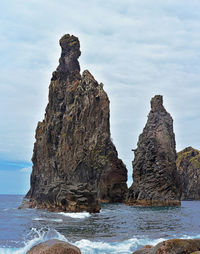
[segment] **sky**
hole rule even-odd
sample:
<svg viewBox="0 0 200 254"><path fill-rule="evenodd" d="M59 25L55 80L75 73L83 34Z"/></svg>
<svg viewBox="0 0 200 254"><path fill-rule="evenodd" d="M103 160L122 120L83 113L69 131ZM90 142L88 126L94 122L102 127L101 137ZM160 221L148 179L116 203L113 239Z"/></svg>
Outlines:
<svg viewBox="0 0 200 254"><path fill-rule="evenodd" d="M23 194L28 191L31 168L31 159L37 122L43 119L48 97L48 87L50 82L51 74L57 67L60 54L59 40L62 35L69 33L79 37L82 53L80 59L81 71L88 69L98 82L102 82L110 100L111 135L120 157L127 166L129 173L129 186L131 182L133 153L131 150L137 147L138 136L142 131L147 120L147 116L150 109L150 99L157 94L163 95L164 105L173 118L177 152L190 145L198 150L200 146L200 34L200 0L192 0L88 0L84 1L80 0L10 0L1 2L0 15L0 73L1 77L0 92L0 193L15 194Z"/></svg>

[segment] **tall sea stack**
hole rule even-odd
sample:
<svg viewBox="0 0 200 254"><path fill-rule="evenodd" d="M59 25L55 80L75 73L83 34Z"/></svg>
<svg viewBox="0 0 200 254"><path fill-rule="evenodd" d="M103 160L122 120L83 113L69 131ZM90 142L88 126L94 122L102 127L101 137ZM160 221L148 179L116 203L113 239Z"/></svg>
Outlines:
<svg viewBox="0 0 200 254"><path fill-rule="evenodd" d="M53 74L49 88L49 101L47 106L44 120L38 123L36 131L34 148L32 160L33 164L33 168L31 176L31 187L26 196L29 207L37 207L52 210L72 211L75 212L80 211L99 212L101 202L123 202L127 187L126 183L127 177L127 171L125 166L118 157L117 151L110 138L109 107L109 100L107 95L103 89L103 84L99 84L87 70L81 75L78 59L81 53L79 41L77 37L66 34L60 40L60 45L62 50L59 65Z"/></svg>
<svg viewBox="0 0 200 254"><path fill-rule="evenodd" d="M176 165L175 136L173 132L173 120L169 113L165 109L163 105L163 97L157 94L151 101L151 110L148 116L147 122L142 134L139 137L138 146L135 152L135 157L133 163L133 183L128 192L126 202L128 205L151 206L175 206L180 205L181 190Z"/></svg>

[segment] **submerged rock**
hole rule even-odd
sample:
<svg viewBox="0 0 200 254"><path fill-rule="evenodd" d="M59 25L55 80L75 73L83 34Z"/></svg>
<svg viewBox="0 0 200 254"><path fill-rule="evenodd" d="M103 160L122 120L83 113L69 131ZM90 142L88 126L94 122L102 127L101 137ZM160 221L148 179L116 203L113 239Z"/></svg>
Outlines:
<svg viewBox="0 0 200 254"><path fill-rule="evenodd" d="M143 247L143 248L132 253L135 254L185 254L198 253L200 249L200 239L172 239L170 240L164 241L158 244L154 247L146 248Z"/></svg>
<svg viewBox="0 0 200 254"><path fill-rule="evenodd" d="M56 240L52 239L54 240L49 240L39 244L35 246L28 251L27 254L81 254L81 253L80 249L75 246L63 241L58 240L54 239Z"/></svg>
<svg viewBox="0 0 200 254"><path fill-rule="evenodd" d="M138 146L135 152L135 158L133 162L133 183L129 189L126 201L127 205L152 206L175 206L180 205L180 200L181 190L176 165L175 136L173 132L173 120L169 113L165 109L163 105L163 97L157 94L151 101L151 110L148 116L148 119L142 134L139 137Z"/></svg>
<svg viewBox="0 0 200 254"><path fill-rule="evenodd" d="M182 194L181 199L184 200L200 200L200 151L191 147L188 147L178 153L177 154L177 161L176 159L177 167L178 171L180 175L182 186Z"/></svg>
<svg viewBox="0 0 200 254"><path fill-rule="evenodd" d="M85 211L92 212L98 212L100 208L99 202L122 202L127 189L126 181L127 179L127 171L125 166L118 157L117 151L110 138L109 105L109 99L101 83L100 85L86 69L81 76L78 58L80 55L80 46L78 38L72 35L66 34L60 40L60 45L62 49L59 65L53 74L49 88L49 101L47 106L44 120L38 123L36 131L34 148L32 160L33 164L33 168L31 176L31 187L26 196L29 200L29 207L46 208L50 210L59 210L77 212Z"/></svg>

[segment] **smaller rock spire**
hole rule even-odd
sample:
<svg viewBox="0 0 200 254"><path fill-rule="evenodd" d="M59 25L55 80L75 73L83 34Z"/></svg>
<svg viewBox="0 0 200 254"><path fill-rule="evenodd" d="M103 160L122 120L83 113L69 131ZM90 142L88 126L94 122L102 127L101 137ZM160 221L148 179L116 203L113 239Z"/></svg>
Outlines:
<svg viewBox="0 0 200 254"><path fill-rule="evenodd" d="M169 113L165 109L163 105L163 97L160 95L156 95L151 100L151 110L148 116L148 120L142 133L139 137L137 149L135 151L135 157L133 163L133 183L128 192L126 202L128 205L151 206L176 206L180 205L181 188L176 165L175 136L173 130L173 120Z"/></svg>

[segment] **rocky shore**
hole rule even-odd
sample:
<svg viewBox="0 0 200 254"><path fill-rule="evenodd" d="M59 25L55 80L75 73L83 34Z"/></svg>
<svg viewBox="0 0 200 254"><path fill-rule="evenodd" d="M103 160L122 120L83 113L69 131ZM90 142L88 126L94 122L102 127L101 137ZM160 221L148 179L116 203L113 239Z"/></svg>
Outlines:
<svg viewBox="0 0 200 254"><path fill-rule="evenodd" d="M138 250L132 253L135 254L199 254L200 252L200 239L171 239L159 243L155 246L149 245L144 246ZM49 240L47 241L39 244L31 248L32 249L27 252L27 254L76 254L81 254L81 253L80 249L75 246L60 240Z"/></svg>
<svg viewBox="0 0 200 254"><path fill-rule="evenodd" d="M31 186L20 208L43 208L50 211L81 212L86 211L92 213L100 212L101 203L125 203L130 206L180 206L180 200L200 200L200 151L189 146L177 154L176 149L175 135L173 129L173 119L163 105L163 96L157 95L151 99L151 109L145 126L134 151L135 157L132 163L133 169L133 183L128 190L127 185L127 168L118 157L117 151L111 139L110 128L110 117L109 100L102 83L98 83L90 72L86 70L81 74L78 59L81 55L79 39L72 35L66 34L60 39L61 55L57 69L53 72L49 88L49 98L43 121L39 122L36 129L34 149L32 158L33 166L31 177ZM134 254L179 254L200 253L200 239L171 239L160 243L155 246L148 245L134 252ZM55 240L49 240L31 248L26 254L81 254L80 249L63 241Z"/></svg>

